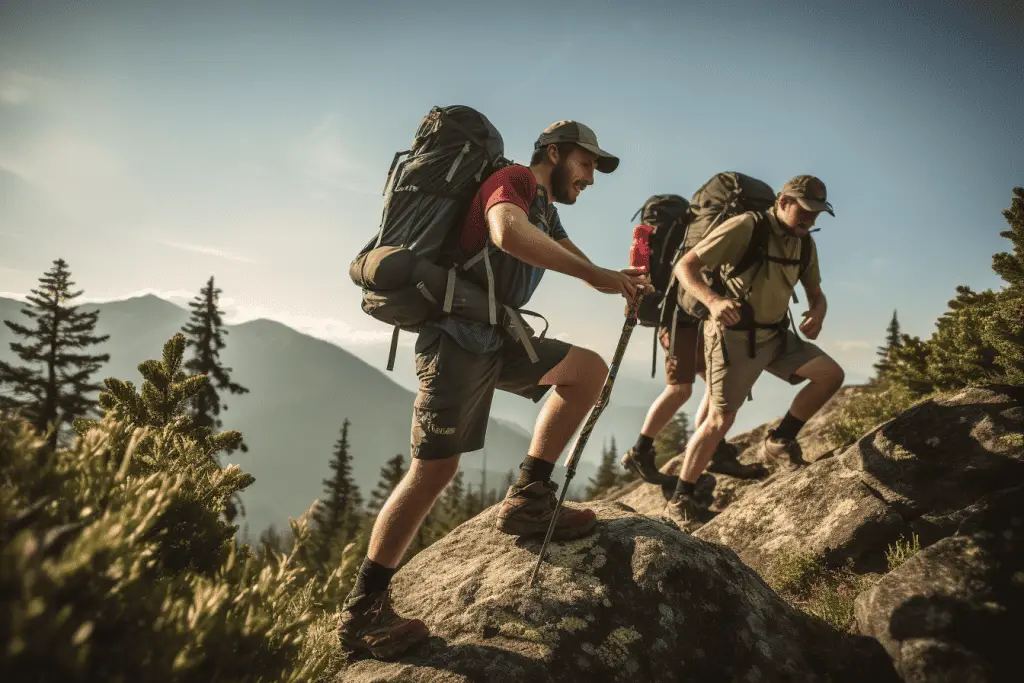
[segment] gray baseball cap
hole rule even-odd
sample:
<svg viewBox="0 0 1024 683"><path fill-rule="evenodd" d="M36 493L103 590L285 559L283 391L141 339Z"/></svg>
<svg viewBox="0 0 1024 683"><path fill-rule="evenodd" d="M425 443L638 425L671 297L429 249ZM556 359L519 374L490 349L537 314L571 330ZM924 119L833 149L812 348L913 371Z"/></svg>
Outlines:
<svg viewBox="0 0 1024 683"><path fill-rule="evenodd" d="M591 128L577 121L571 120L563 120L552 124L545 129L535 142L535 150L549 145L567 142L575 144L597 155L598 159L596 168L599 172L610 173L614 171L619 164L619 158L602 149L599 144L595 133Z"/></svg>

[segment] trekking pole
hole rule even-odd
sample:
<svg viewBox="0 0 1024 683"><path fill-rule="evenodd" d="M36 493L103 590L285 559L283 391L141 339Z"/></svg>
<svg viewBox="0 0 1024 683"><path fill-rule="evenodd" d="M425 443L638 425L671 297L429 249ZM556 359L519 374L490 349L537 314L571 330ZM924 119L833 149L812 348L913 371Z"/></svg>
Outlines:
<svg viewBox="0 0 1024 683"><path fill-rule="evenodd" d="M623 356L633 330L637 323L637 315L639 304L643 297L643 291L638 291L632 301L611 363L606 381L599 397L575 443L570 456L566 463L567 471L562 490L554 511L528 585L533 586L555 527L559 513L583 450L596 423L598 418L606 406Z"/></svg>

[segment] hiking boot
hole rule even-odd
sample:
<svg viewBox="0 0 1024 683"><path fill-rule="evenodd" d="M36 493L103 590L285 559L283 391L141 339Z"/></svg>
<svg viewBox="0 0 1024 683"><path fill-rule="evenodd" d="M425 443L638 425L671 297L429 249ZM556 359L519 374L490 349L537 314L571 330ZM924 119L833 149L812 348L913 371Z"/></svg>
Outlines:
<svg viewBox="0 0 1024 683"><path fill-rule="evenodd" d="M621 459L620 463L626 470L634 473L647 483L658 485L674 485L676 477L660 472L655 465L655 453L653 449L641 452L637 452L635 448L630 448Z"/></svg>
<svg viewBox="0 0 1024 683"><path fill-rule="evenodd" d="M426 626L421 620L402 618L393 611L387 590L347 599L342 611L339 632L342 649L349 653L357 653L368 654L377 659L386 659L394 657L425 639L430 634Z"/></svg>
<svg viewBox="0 0 1024 683"><path fill-rule="evenodd" d="M664 510L665 515L677 522L681 528L685 528L697 522L700 522L710 512L700 504L695 496L679 493L669 500Z"/></svg>
<svg viewBox="0 0 1024 683"><path fill-rule="evenodd" d="M785 471L794 471L798 468L810 464L802 458L802 448L796 440L779 438L769 433L762 443L761 450L762 459L774 461Z"/></svg>
<svg viewBox="0 0 1024 683"><path fill-rule="evenodd" d="M556 483L549 481L537 481L525 486L514 485L510 488L497 513L496 528L502 532L518 536L543 535L547 532L557 501L555 494L558 488ZM596 525L596 514L588 509L579 509L562 505L551 537L552 541L572 540L589 534Z"/></svg>
<svg viewBox="0 0 1024 683"><path fill-rule="evenodd" d="M738 449L733 445L723 441L714 453L712 460L707 469L708 472L718 473L742 479L758 479L767 475L767 469L759 463L745 464L738 461Z"/></svg>

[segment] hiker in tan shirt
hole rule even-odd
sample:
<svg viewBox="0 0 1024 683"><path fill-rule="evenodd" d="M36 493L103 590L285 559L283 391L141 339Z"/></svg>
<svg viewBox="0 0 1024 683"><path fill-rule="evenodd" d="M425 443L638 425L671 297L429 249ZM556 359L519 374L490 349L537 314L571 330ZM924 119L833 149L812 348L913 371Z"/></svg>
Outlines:
<svg viewBox="0 0 1024 683"><path fill-rule="evenodd" d="M676 264L676 274L687 290L711 311L704 325L704 356L710 404L708 414L689 442L676 491L666 508L669 515L687 522L707 513L693 497L694 485L706 467L718 443L728 432L740 407L764 370L793 385L807 382L776 429L768 433L761 446L761 457L779 462L788 471L807 464L796 438L800 429L841 387L845 377L842 368L814 343L798 338L789 315L789 303L798 281L804 288L808 305L799 329L811 341L819 336L827 309L814 240L809 233L822 210L834 216L832 207L827 201L824 183L812 176L800 175L786 183L772 208L760 216L766 229L767 259L759 258L742 272L732 272L755 236L756 214L748 212L731 218L715 228ZM720 267L724 294L714 291L701 275L702 268L713 272Z"/></svg>

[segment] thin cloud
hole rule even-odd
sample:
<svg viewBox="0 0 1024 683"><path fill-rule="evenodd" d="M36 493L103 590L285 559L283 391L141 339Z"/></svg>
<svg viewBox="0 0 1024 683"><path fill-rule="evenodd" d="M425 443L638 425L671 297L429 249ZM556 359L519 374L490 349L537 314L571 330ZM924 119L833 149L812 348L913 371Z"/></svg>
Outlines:
<svg viewBox="0 0 1024 683"><path fill-rule="evenodd" d="M862 340L835 340L833 343L836 347L844 351L859 349L867 349L872 348L872 344L870 342Z"/></svg>
<svg viewBox="0 0 1024 683"><path fill-rule="evenodd" d="M311 190L315 192L330 188L371 196L378 195L381 189L372 187L365 181L365 171L346 148L342 134L342 128L337 116L333 113L328 115L300 138L292 151L293 160L299 167Z"/></svg>
<svg viewBox="0 0 1024 683"><path fill-rule="evenodd" d="M9 106L17 106L25 104L37 98L52 86L52 82L44 78L31 75L15 69L8 69L0 73L0 103Z"/></svg>
<svg viewBox="0 0 1024 683"><path fill-rule="evenodd" d="M158 239L157 242L162 245L182 250L211 256L237 262L251 264L256 264L256 261L248 257L236 254L214 247L204 245L188 243Z"/></svg>

